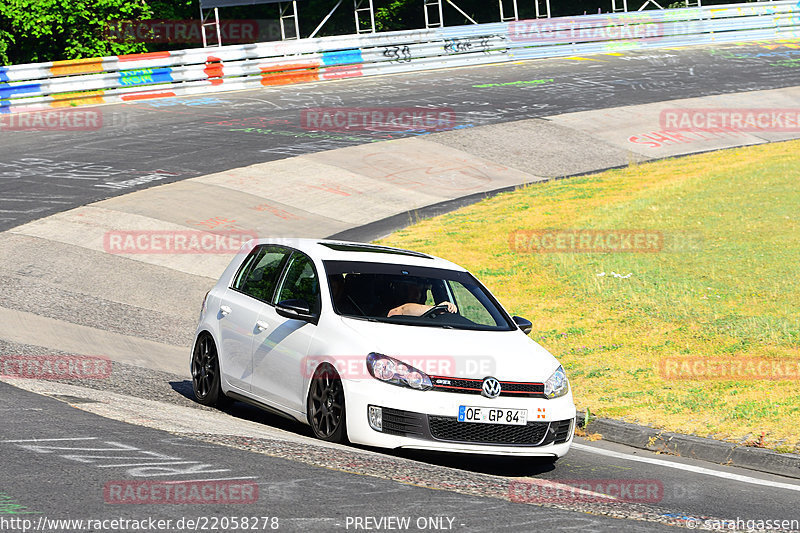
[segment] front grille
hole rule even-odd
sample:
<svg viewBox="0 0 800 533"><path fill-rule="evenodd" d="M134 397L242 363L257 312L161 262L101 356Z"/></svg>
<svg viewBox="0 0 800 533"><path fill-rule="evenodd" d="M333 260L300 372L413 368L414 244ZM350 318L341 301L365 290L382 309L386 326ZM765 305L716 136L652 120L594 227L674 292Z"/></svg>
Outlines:
<svg viewBox="0 0 800 533"><path fill-rule="evenodd" d="M567 442L572 430L573 419L550 422L528 422L526 426L461 422L454 417L432 415L382 407L382 433L425 440L434 440L459 443L474 444L518 446L544 446Z"/></svg>
<svg viewBox="0 0 800 533"><path fill-rule="evenodd" d="M509 396L517 396L521 397L532 396L544 396L544 383L528 383L506 382L501 382L502 391L501 396L503 392L507 392Z"/></svg>
<svg viewBox="0 0 800 533"><path fill-rule="evenodd" d="M442 376L431 376L431 378L434 390L445 392L480 395L482 390L483 380L473 379L441 377ZM544 383L531 383L500 381L501 387L501 391L500 396L513 397L544 397Z"/></svg>
<svg viewBox="0 0 800 533"><path fill-rule="evenodd" d="M446 392L452 392L468 394L481 394L482 386L482 380L476 380L449 378L432 377L433 386L435 390L440 390Z"/></svg>
<svg viewBox="0 0 800 533"><path fill-rule="evenodd" d="M546 435L550 424L546 422L529 422L524 426L489 424L458 422L458 418L428 415L430 432L434 439L453 442L474 443L502 445L528 445L535 446L542 442Z"/></svg>
<svg viewBox="0 0 800 533"><path fill-rule="evenodd" d="M400 410L386 408L382 408L382 424L383 432L394 435L423 438L425 433L425 415L417 413Z"/></svg>

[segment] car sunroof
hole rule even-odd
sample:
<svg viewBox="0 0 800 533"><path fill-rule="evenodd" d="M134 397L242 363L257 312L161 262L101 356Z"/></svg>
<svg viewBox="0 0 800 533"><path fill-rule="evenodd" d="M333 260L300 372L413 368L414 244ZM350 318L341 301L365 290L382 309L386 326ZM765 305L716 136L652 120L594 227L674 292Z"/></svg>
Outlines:
<svg viewBox="0 0 800 533"><path fill-rule="evenodd" d="M430 259L434 259L431 256L418 252L373 245L361 244L335 243L326 243L320 242L320 244L334 250L340 251L353 252L381 253L408 256Z"/></svg>

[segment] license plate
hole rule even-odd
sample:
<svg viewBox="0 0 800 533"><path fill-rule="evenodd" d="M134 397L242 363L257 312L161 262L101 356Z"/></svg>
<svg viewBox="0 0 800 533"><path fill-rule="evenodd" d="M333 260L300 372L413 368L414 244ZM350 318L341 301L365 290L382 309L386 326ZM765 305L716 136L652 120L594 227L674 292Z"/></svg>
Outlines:
<svg viewBox="0 0 800 533"><path fill-rule="evenodd" d="M511 425L527 425L527 410L523 409L511 409L480 407L465 406L459 406L458 421L464 422L494 424Z"/></svg>

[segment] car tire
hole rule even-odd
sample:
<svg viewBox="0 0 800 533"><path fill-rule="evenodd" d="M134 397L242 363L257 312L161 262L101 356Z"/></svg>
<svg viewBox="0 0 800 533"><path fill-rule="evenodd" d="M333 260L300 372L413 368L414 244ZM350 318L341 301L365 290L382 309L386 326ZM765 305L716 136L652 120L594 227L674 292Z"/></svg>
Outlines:
<svg viewBox="0 0 800 533"><path fill-rule="evenodd" d="M341 443L347 443L346 428L346 413L344 392L340 376L330 364L322 364L316 370L311 381L307 402L307 418L315 437L323 441Z"/></svg>
<svg viewBox="0 0 800 533"><path fill-rule="evenodd" d="M230 402L221 389L220 379L221 381L218 354L214 340L209 334L204 334L198 337L193 354L191 367L193 392L196 399L201 405L222 407Z"/></svg>

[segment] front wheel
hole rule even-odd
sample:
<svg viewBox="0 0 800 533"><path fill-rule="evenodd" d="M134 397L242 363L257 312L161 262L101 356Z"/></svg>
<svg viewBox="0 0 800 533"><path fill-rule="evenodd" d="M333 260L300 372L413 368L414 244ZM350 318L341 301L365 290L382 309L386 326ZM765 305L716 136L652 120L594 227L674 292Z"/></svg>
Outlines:
<svg viewBox="0 0 800 533"><path fill-rule="evenodd" d="M221 388L220 381L220 370L217 350L213 338L207 334L200 337L196 343L193 355L191 368L193 389L196 400L202 405L222 407L228 401Z"/></svg>
<svg viewBox="0 0 800 533"><path fill-rule="evenodd" d="M340 377L334 368L327 363L317 368L311 382L307 404L307 416L313 432L316 437L324 441L340 443L346 443L346 417L344 392Z"/></svg>

